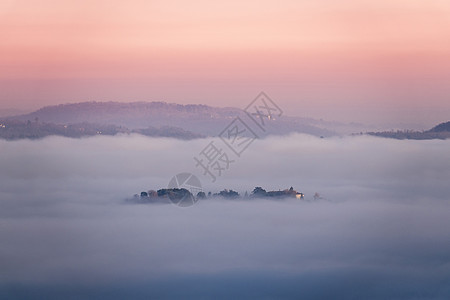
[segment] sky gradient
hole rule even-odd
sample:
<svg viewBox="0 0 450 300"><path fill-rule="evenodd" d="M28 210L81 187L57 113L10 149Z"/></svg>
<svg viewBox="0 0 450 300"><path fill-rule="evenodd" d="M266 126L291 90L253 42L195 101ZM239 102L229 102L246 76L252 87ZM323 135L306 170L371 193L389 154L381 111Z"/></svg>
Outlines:
<svg viewBox="0 0 450 300"><path fill-rule="evenodd" d="M100 1L36 1L2 0L0 6L0 108L36 109L44 105L86 101L161 101L243 107L263 89L274 98L287 114L333 120L371 123L390 122L405 122L429 125L449 120L450 111L450 2L445 0L419 1L415 0L271 1Z"/></svg>

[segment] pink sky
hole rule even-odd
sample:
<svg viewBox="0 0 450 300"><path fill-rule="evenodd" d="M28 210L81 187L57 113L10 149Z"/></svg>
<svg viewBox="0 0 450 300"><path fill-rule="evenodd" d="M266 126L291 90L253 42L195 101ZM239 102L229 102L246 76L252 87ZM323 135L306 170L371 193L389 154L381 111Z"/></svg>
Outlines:
<svg viewBox="0 0 450 300"><path fill-rule="evenodd" d="M160 101L242 107L262 90L274 98L286 114L336 120L372 123L399 121L432 124L450 119L450 0L393 0L241 1L114 1L48 1L1 0L0 8L0 109L11 108L35 109L44 105L85 101Z"/></svg>

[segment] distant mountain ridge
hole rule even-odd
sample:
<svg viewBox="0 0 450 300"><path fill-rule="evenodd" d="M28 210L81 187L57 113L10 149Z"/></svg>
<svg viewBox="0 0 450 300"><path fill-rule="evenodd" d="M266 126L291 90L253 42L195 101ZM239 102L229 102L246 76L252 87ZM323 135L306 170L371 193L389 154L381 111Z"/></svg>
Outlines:
<svg viewBox="0 0 450 300"><path fill-rule="evenodd" d="M246 118L245 112L241 109L229 107L222 108L209 106L201 104L190 104L186 105L162 102L133 102L129 103L117 102L80 102L82 103L64 104L44 107L32 113L10 117L12 119L24 121L33 120L58 124L76 124L85 122L94 124L124 126L132 130L153 127L159 128L164 126L175 127L200 135L213 136L217 135L236 117ZM319 121L303 118L282 116L270 122L270 130L266 133L279 135L294 132L304 133L319 136L331 136L337 134L334 130L318 125Z"/></svg>
<svg viewBox="0 0 450 300"><path fill-rule="evenodd" d="M86 122L104 124L124 125L131 128L141 128L164 120L168 117L172 117L185 115L188 116L192 115L213 117L216 113L226 114L227 109L220 109L220 112L212 108L205 105L184 105L162 102L134 102L130 103L112 102L92 102L86 102L56 105L44 107L34 112L27 114L12 117L24 121L31 119L32 120L36 118L45 122L62 123L75 123ZM165 121L164 124L155 124L158 125L167 125Z"/></svg>

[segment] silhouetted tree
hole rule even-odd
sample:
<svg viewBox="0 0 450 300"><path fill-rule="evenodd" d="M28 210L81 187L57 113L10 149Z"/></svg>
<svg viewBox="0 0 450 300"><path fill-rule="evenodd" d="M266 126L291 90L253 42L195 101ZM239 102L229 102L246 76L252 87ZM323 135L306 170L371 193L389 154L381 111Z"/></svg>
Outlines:
<svg viewBox="0 0 450 300"><path fill-rule="evenodd" d="M267 193L266 190L265 190L261 187L255 187L252 193L253 196L258 197L265 197Z"/></svg>
<svg viewBox="0 0 450 300"><path fill-rule="evenodd" d="M224 190L219 192L219 193L216 195L221 196L225 198L235 198L239 197L239 193L235 191L231 190L224 189Z"/></svg>

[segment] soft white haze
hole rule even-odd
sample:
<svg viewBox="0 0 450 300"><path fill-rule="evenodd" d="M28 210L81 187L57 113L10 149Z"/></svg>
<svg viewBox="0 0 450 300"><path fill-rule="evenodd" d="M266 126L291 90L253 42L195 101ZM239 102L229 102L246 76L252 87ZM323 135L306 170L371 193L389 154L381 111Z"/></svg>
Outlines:
<svg viewBox="0 0 450 300"><path fill-rule="evenodd" d="M410 299L420 294L425 299L444 299L450 296L449 188L450 168L450 141L401 141L364 137L321 139L304 135L295 135L256 140L232 167L213 184L196 169L192 159L210 140L181 141L170 139L153 139L135 135L129 136L76 139L52 137L36 141L25 140L12 142L0 141L0 241L0 299L99 299L198 298L202 296L227 299L270 298L307 298ZM173 205L127 204L124 199L144 190L164 188L173 175L185 171L195 173L202 181L206 191L216 192L224 188L250 192L256 186L272 189L294 188L307 194L305 201L202 201L190 208L179 208ZM317 191L324 199L314 202L312 196Z"/></svg>

